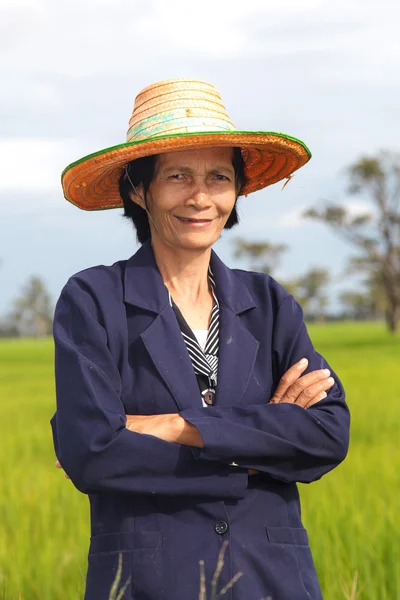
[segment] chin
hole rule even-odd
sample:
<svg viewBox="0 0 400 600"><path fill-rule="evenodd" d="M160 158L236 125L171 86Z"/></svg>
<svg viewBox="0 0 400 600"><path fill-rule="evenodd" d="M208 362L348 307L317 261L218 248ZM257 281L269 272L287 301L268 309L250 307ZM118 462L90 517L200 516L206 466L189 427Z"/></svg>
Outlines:
<svg viewBox="0 0 400 600"><path fill-rule="evenodd" d="M198 232L184 235L166 235L162 237L160 236L152 236L153 243L157 240L156 245L161 252L163 247L167 250L172 249L185 251L202 252L209 250L220 237L220 231L217 235L216 231L210 235L211 231L207 234Z"/></svg>
<svg viewBox="0 0 400 600"><path fill-rule="evenodd" d="M197 238L197 240L194 235L193 237L180 240L178 242L176 245L185 250L193 250L204 251L212 247L217 240L219 236L216 238L204 237L201 239Z"/></svg>

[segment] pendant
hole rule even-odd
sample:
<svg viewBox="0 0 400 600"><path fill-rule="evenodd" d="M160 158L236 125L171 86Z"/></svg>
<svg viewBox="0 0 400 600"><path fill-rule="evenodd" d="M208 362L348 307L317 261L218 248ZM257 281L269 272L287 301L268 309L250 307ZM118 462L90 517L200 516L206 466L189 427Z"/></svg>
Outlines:
<svg viewBox="0 0 400 600"><path fill-rule="evenodd" d="M211 389L208 389L205 393L203 397L204 401L207 405L212 406L214 403L215 395L215 391Z"/></svg>

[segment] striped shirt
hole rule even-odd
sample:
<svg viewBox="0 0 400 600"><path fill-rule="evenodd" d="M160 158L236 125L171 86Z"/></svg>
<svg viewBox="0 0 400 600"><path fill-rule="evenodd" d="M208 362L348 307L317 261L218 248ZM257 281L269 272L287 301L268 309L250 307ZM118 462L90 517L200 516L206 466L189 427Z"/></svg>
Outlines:
<svg viewBox="0 0 400 600"><path fill-rule="evenodd" d="M169 295L170 303L175 313L199 385L200 391L204 406L212 405L214 403L215 391L218 379L218 361L219 339L219 304L215 292L215 282L210 266L208 272L208 277L214 301L205 347L203 350L191 328L190 328L179 309L174 302L170 294Z"/></svg>

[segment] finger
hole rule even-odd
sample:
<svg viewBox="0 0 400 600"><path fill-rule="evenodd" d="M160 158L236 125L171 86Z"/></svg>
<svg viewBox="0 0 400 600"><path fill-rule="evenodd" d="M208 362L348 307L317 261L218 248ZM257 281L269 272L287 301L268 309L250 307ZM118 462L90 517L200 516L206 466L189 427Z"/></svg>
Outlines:
<svg viewBox="0 0 400 600"><path fill-rule="evenodd" d="M308 361L305 357L298 362L287 370L282 377L280 381L272 398L271 397L270 403L279 403L284 396L292 384L298 379L308 366Z"/></svg>
<svg viewBox="0 0 400 600"><path fill-rule="evenodd" d="M330 389L335 383L333 378L330 377L326 379L305 389L298 397L295 403L305 408L313 399Z"/></svg>
<svg viewBox="0 0 400 600"><path fill-rule="evenodd" d="M258 474L258 471L252 469L248 469L248 475L253 475Z"/></svg>
<svg viewBox="0 0 400 600"><path fill-rule="evenodd" d="M319 402L327 397L327 393L325 392L321 392L323 393L319 394L316 396L306 405L303 407L306 409L310 408L311 406Z"/></svg>
<svg viewBox="0 0 400 600"><path fill-rule="evenodd" d="M301 394L305 393L308 401L319 391L325 391L327 387L313 388L317 391L311 390L311 396L308 389L315 385L325 384L330 375L330 371L326 368L321 370L313 371L303 376L293 383L287 391L282 401L289 402L296 402Z"/></svg>
<svg viewBox="0 0 400 600"><path fill-rule="evenodd" d="M63 468L60 462L59 461L58 459L55 463L55 466L60 469L62 469ZM65 478L69 479L71 478L67 475L68 474L64 472L64 474Z"/></svg>

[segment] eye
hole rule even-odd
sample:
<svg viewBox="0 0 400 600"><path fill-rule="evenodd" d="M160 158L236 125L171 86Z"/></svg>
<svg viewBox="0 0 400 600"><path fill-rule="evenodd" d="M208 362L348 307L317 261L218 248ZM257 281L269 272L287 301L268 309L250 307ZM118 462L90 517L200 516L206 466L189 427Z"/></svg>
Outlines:
<svg viewBox="0 0 400 600"><path fill-rule="evenodd" d="M177 174L173 174L169 176L168 175L168 179L173 180L183 180L187 178L186 174L182 173L175 173Z"/></svg>
<svg viewBox="0 0 400 600"><path fill-rule="evenodd" d="M215 174L215 179L216 177L217 181L230 181L230 178L224 175L220 174L216 173L218 174Z"/></svg>

